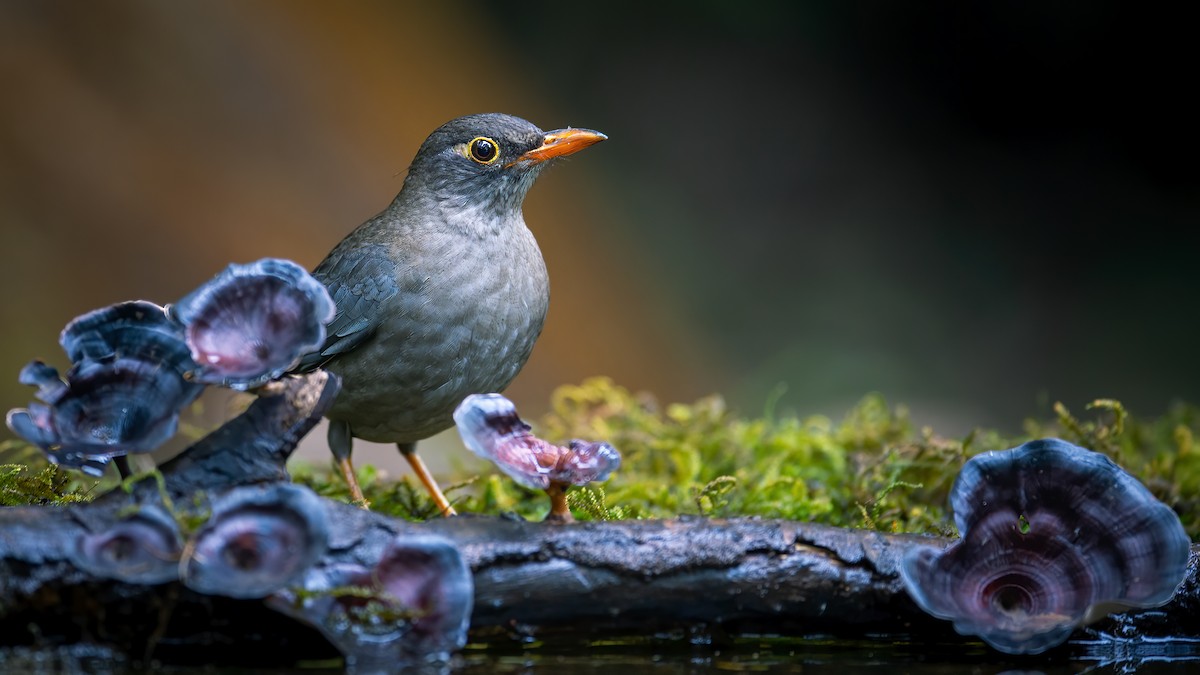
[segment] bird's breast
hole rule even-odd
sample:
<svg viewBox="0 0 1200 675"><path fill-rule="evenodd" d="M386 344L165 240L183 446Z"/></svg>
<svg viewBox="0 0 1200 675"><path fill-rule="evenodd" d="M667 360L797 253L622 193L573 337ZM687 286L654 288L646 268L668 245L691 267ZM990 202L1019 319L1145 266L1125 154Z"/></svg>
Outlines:
<svg viewBox="0 0 1200 675"><path fill-rule="evenodd" d="M329 417L350 421L354 436L380 442L408 442L422 439L450 426L452 409L468 394L503 391L526 362L542 329L548 306L549 290L545 264L532 234L523 226L482 239L453 232L429 234L417 247L397 242L397 293L382 304L375 335L366 343L327 366L343 378L343 388Z"/></svg>

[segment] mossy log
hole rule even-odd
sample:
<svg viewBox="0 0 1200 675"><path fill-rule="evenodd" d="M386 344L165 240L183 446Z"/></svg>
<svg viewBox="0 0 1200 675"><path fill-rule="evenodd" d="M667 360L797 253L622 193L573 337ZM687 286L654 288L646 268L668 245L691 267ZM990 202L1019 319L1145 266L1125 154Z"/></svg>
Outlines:
<svg viewBox="0 0 1200 675"><path fill-rule="evenodd" d="M332 500L324 500L332 532L329 549L319 564L364 563L396 535L421 532L441 535L457 545L473 570L475 587L472 640L491 643L536 638L589 639L620 636L701 634L715 642L745 634L869 636L949 643L975 642L955 634L948 623L923 614L904 592L897 568L905 550L915 543L947 545L949 540L774 520L692 518L559 524L467 515L417 524L391 518ZM299 439L313 427L336 394L336 379L318 372L285 381L275 394L261 397L242 414L162 468L162 481L145 480L84 505L61 507L9 507L0 511L0 647L55 647L83 642L100 643L135 661L149 657L169 662L286 664L301 660L337 657L337 652L315 630L265 606L261 600L203 595L174 581L144 586L97 577L73 564L71 552L81 536L108 527L134 504L156 504L180 511L202 507L206 498L237 487L288 480L284 465ZM1075 637L1117 645L1125 638L1163 637L1200 638L1200 582L1197 578L1198 549L1193 548L1187 581L1171 603L1162 608L1116 615L1078 633Z"/></svg>

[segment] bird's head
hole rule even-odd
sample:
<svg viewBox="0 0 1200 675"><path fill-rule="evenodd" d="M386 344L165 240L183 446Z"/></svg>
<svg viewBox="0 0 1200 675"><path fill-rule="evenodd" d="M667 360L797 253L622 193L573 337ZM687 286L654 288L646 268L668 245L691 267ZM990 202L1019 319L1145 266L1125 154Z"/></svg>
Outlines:
<svg viewBox="0 0 1200 675"><path fill-rule="evenodd" d="M535 178L551 159L566 156L608 138L603 134L592 130L568 128L546 132L524 119L499 113L486 113L457 118L436 129L423 143L412 163L405 184L405 192L421 193L421 197L435 199L444 208L472 211L481 210L499 216L519 212L524 199Z"/></svg>

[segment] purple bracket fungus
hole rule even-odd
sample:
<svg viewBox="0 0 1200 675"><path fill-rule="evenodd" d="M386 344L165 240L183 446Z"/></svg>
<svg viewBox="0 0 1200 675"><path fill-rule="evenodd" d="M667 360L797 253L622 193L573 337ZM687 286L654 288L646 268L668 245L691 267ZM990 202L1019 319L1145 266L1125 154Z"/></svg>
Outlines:
<svg viewBox="0 0 1200 675"><path fill-rule="evenodd" d="M73 320L64 330L59 341L74 364L63 380L55 369L39 361L30 362L20 373L20 382L39 387L36 395L43 403L34 402L26 409L13 409L7 414L7 424L13 432L41 448L51 461L99 476L111 457L153 450L175 434L180 411L197 397L203 387L184 378L194 365L179 332L166 317L163 308L148 302L134 301L96 310Z"/></svg>
<svg viewBox="0 0 1200 675"><path fill-rule="evenodd" d="M557 446L534 436L529 425L520 419L513 403L501 394L471 394L458 406L453 415L463 441L473 453L491 461L518 483L528 488L545 490L551 499L551 509L546 521L570 522L574 520L567 504L565 493L568 488L606 479L620 466L620 453L608 443L571 440L568 447Z"/></svg>
<svg viewBox="0 0 1200 675"><path fill-rule="evenodd" d="M962 538L944 551L921 545L907 551L901 570L906 589L923 611L952 622L959 634L976 635L996 649L1011 654L1037 654L1062 643L1078 628L1124 608L1153 608L1168 602L1185 577L1191 544L1177 516L1142 485L1105 456L1056 439L1035 440L1008 451L983 453L966 462L952 489L949 502Z"/></svg>
<svg viewBox="0 0 1200 675"><path fill-rule="evenodd" d="M128 357L136 357L167 362L182 373L194 368L189 352L183 341L183 331L177 323L171 320L164 307L148 301L128 301L91 311L72 320L60 334L60 344L73 365L88 361L102 361Z"/></svg>
<svg viewBox="0 0 1200 675"><path fill-rule="evenodd" d="M399 536L388 542L378 562L371 568L347 563L311 569L302 588L279 591L266 601L274 609L316 627L345 656L347 671L406 668L446 665L454 652L465 646L473 604L474 586L470 569L455 546L439 536Z"/></svg>
<svg viewBox="0 0 1200 675"><path fill-rule="evenodd" d="M303 268L288 260L268 258L248 264L233 264L167 309L170 315L184 326L184 337L198 366L197 381L242 390L250 389L277 378L297 364L302 356L320 347L326 336L326 325L334 316L334 304L326 288Z"/></svg>
<svg viewBox="0 0 1200 675"><path fill-rule="evenodd" d="M182 548L182 540L177 523L165 511L155 506L140 506L138 510L101 532L85 534L79 537L72 552L72 561L77 567L99 577L110 578L133 584L158 584L177 579Z"/></svg>
<svg viewBox="0 0 1200 675"><path fill-rule="evenodd" d="M235 489L214 504L213 515L186 546L179 567L179 577L186 586L201 593L239 598L258 598L263 597L295 581L326 552L329 538L328 519L320 499L308 489L290 484L274 484L265 488L251 487Z"/></svg>

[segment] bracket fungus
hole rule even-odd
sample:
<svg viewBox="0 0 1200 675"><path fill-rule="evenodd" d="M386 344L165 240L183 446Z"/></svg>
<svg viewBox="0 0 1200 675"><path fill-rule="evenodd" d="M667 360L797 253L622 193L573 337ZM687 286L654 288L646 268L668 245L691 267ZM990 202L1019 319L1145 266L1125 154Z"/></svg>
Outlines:
<svg viewBox="0 0 1200 675"><path fill-rule="evenodd" d="M261 598L296 580L326 552L328 545L328 519L320 499L308 489L290 484L275 484L264 488L252 487L236 489L215 502L212 515L185 548L179 567L180 580L188 587L201 593L239 598Z"/></svg>
<svg viewBox="0 0 1200 675"><path fill-rule="evenodd" d="M183 373L194 367L183 341L182 327L168 316L166 308L149 301L139 300L118 303L80 315L66 325L60 335L60 344L73 365L88 361L103 361L139 355L150 360L162 361Z"/></svg>
<svg viewBox="0 0 1200 675"><path fill-rule="evenodd" d="M325 340L325 325L334 316L334 305L325 287L300 266L288 260L267 258L247 265L232 265L169 308L145 301L130 301L95 310L74 319L63 330L59 341L73 365L64 377L41 361L30 362L20 374L20 382L38 387L39 402L9 412L6 420L11 431L40 447L53 462L99 476L112 457L153 450L176 434L180 411L197 398L207 383L245 391L281 376Z"/></svg>
<svg viewBox="0 0 1200 675"><path fill-rule="evenodd" d="M944 550L919 545L906 553L901 571L906 590L925 612L952 621L958 633L977 636L1006 654L1039 653L1065 642L1076 628L1123 609L1157 607L1169 601L1186 576L1190 542L1175 512L1155 499L1143 485L1103 455L1056 439L1041 439L1010 450L980 454L965 463L950 493L950 504L962 539Z"/></svg>
<svg viewBox="0 0 1200 675"><path fill-rule="evenodd" d="M581 486L594 481L604 481L620 466L620 453L608 443L571 440L567 447L557 446L534 436L529 425L520 419L513 403L501 394L471 394L458 406L453 415L463 441L472 452L495 463L503 472L525 487L544 490L551 497L551 508L546 521L570 522L574 520L566 501L565 492L571 486Z"/></svg>
<svg viewBox="0 0 1200 675"><path fill-rule="evenodd" d="M345 563L311 569L302 588L283 590L267 598L267 604L280 612L316 627L345 656L347 671L405 668L446 665L454 652L465 646L473 603L474 588L471 571L456 547L444 538L425 535L411 536L399 535L387 543L378 561L371 567Z"/></svg>
<svg viewBox="0 0 1200 675"><path fill-rule="evenodd" d="M147 301L133 301L110 306L78 317L63 330L60 343L74 364L62 379L57 370L39 361L30 362L20 373L20 382L38 387L37 397L42 400L24 409L11 409L6 418L11 431L40 447L53 462L100 476L111 457L152 450L175 434L180 411L198 396L202 387L185 379L193 364L180 333L167 318L163 308Z"/></svg>
<svg viewBox="0 0 1200 675"><path fill-rule="evenodd" d="M334 316L334 304L325 286L294 262L273 258L267 258L248 264L231 264L226 269L168 308L170 315L184 326L184 337L198 366L196 380L244 391L277 378L297 364L302 356L320 347L326 336L325 326Z"/></svg>
<svg viewBox="0 0 1200 675"><path fill-rule="evenodd" d="M116 579L127 583L158 584L178 578L179 560L182 549L182 538L177 524L172 517L159 507L146 505L101 532L84 534L77 538L71 559L77 567L99 577Z"/></svg>

